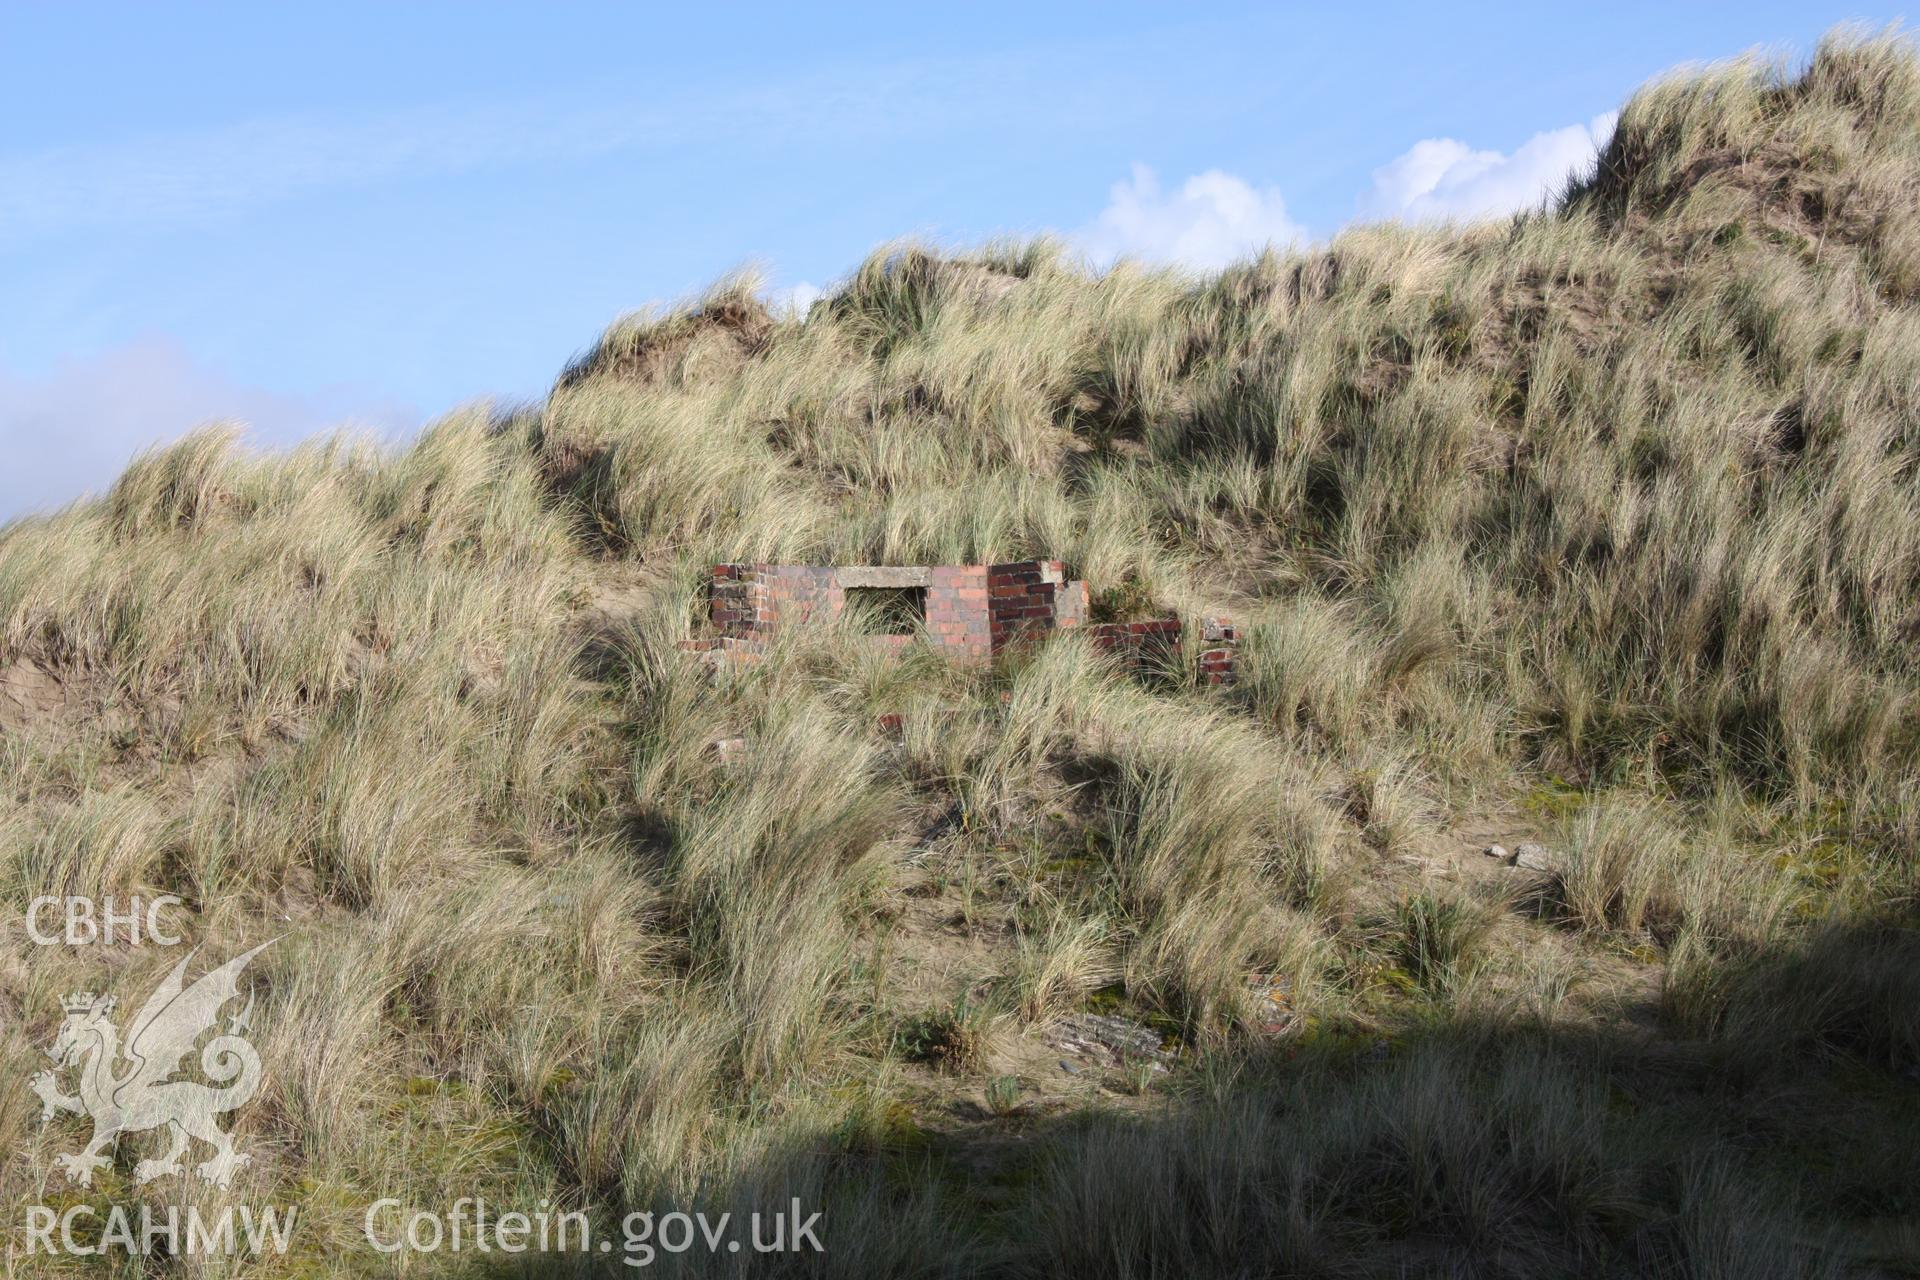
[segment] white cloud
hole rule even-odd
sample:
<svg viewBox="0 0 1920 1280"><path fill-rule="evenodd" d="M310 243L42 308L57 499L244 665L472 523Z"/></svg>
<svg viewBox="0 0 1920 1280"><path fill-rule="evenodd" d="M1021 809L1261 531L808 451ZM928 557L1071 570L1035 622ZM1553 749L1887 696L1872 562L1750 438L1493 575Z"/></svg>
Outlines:
<svg viewBox="0 0 1920 1280"><path fill-rule="evenodd" d="M1280 248L1306 241L1306 229L1289 218L1280 191L1271 187L1257 189L1239 177L1215 169L1188 178L1177 192L1163 192L1151 168L1135 164L1131 180L1113 185L1108 205L1091 225L1073 237L1094 262L1104 265L1124 256L1213 270L1260 251L1270 243Z"/></svg>
<svg viewBox="0 0 1920 1280"><path fill-rule="evenodd" d="M292 396L241 384L198 361L174 340L150 337L81 361L70 361L41 377L23 377L0 368L0 521L56 508L87 492L102 492L131 458L146 446L176 438L197 425L217 419L243 421L256 444L287 444L324 429L354 425L388 437L419 426L420 415L405 407L347 386Z"/></svg>
<svg viewBox="0 0 1920 1280"><path fill-rule="evenodd" d="M1584 124L1538 133L1510 154L1474 149L1452 138L1424 139L1373 174L1373 183L1359 201L1362 217L1422 221L1495 217L1538 206L1561 190L1570 176L1590 172L1599 149L1611 134L1618 113L1607 112Z"/></svg>
<svg viewBox="0 0 1920 1280"><path fill-rule="evenodd" d="M807 281L802 281L788 287L769 291L765 298L767 307L777 316L790 315L795 318L804 319L812 305L825 295L823 289Z"/></svg>

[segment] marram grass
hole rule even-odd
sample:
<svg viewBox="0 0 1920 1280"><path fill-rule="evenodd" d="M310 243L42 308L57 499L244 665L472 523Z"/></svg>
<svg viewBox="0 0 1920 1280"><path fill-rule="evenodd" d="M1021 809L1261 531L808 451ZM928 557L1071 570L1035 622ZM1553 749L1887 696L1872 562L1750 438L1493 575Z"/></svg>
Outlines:
<svg viewBox="0 0 1920 1280"><path fill-rule="evenodd" d="M824 1208L827 1252L779 1262L807 1275L1881 1275L1920 1267L1920 952L1920 64L1903 38L1838 34L1799 72L1743 60L1660 82L1632 98L1596 170L1544 210L1486 226L1353 228L1326 245L1200 277L1127 265L1092 275L1050 243L881 251L803 318L771 317L742 278L669 315L620 322L533 407L456 413L397 451L337 439L261 456L210 430L138 459L104 496L0 530L0 680L0 790L0 885L14 921L38 895L178 895L210 956L283 935L258 961L264 1087L235 1123L253 1157L229 1195L302 1207L297 1247L246 1274L379 1273L358 1232L368 1202L554 1204L608 1215L661 1206ZM869 650L841 628L786 635L762 665L713 677L674 649L698 625L700 568L717 560L943 564L1054 555L1115 597L1233 613L1246 630L1238 688L1132 682L1069 640L986 674ZM0 965L0 1190L8 1227L62 1189L48 1158L85 1137L79 1119L38 1128L29 1087L68 990L151 990L171 953L35 946L10 923ZM1122 1015L1162 1036L1169 1072L1139 1058L1106 1085L1057 1072L1048 1027L1086 1012ZM1537 835L1559 859L1547 875L1492 870L1466 843L1492 822ZM500 1258L413 1258L416 1274L498 1274ZM100 1192L128 1203L165 1194L132 1186L130 1139ZM691 1252L658 1265L731 1275L743 1261Z"/></svg>

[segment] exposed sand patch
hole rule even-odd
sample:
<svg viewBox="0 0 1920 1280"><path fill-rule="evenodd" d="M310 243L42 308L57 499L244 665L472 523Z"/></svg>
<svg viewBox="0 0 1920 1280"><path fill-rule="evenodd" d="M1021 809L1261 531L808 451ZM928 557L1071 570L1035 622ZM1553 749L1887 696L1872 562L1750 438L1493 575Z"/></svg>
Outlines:
<svg viewBox="0 0 1920 1280"><path fill-rule="evenodd" d="M31 658L20 657L0 667L0 732L21 733L37 722L60 713L68 705L69 695L66 686L54 673Z"/></svg>

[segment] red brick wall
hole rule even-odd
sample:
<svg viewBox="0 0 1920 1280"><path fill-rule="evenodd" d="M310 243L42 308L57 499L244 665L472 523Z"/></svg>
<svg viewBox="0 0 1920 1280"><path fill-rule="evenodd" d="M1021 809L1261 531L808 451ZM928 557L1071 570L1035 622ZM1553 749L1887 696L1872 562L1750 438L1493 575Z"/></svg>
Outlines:
<svg viewBox="0 0 1920 1280"><path fill-rule="evenodd" d="M709 620L720 635L737 637L751 634L756 631L763 592L758 581L756 566L743 564L717 564L712 566L709 590Z"/></svg>
<svg viewBox="0 0 1920 1280"><path fill-rule="evenodd" d="M1085 629L1096 648L1120 654L1123 663L1131 669L1173 664L1182 649L1182 625L1177 616L1140 622L1089 624ZM1235 665L1238 630L1230 620L1222 617L1203 617L1199 625L1201 647L1196 660L1200 682L1210 685L1233 684L1238 678Z"/></svg>
<svg viewBox="0 0 1920 1280"><path fill-rule="evenodd" d="M765 637L783 622L802 623L816 615L838 615L845 599L834 582L832 568L738 563L713 565L709 599L710 622L723 635L739 637Z"/></svg>
<svg viewBox="0 0 1920 1280"><path fill-rule="evenodd" d="M856 585L880 572L923 576L926 586L925 629L929 642L961 659L978 662L1061 629L1082 628L1099 649L1122 652L1127 665L1136 668L1176 660L1181 647L1181 623L1176 617L1131 623L1088 624L1088 584L1066 581L1060 560L893 570L757 564L714 564L709 599L710 620L719 637L744 644L763 640L784 624L841 615L847 594L840 580L843 573ZM1202 618L1200 624L1202 646L1197 659L1202 681L1211 684L1233 683L1236 628L1225 618ZM892 647L907 644L909 636L877 636L874 642ZM734 649L736 645L694 644L688 647Z"/></svg>
<svg viewBox="0 0 1920 1280"><path fill-rule="evenodd" d="M1208 616L1200 619L1200 635L1203 646L1197 657L1198 671L1202 683L1212 685L1227 685L1237 682L1236 649L1239 638L1238 628L1230 619L1219 616Z"/></svg>
<svg viewBox="0 0 1920 1280"><path fill-rule="evenodd" d="M715 564L709 602L711 623L723 636L766 637L784 624L803 623L812 617L837 617L845 610L846 592L839 579L843 570L832 567L753 564ZM964 657L984 661L992 653L992 634L989 619L986 566L938 566L923 570L926 581L926 632L930 643ZM909 636L876 636L874 642L895 648L909 642ZM851 568L846 575L857 578L860 571Z"/></svg>
<svg viewBox="0 0 1920 1280"><path fill-rule="evenodd" d="M935 567L931 569L926 601L926 627L930 640L939 647L957 652L970 660L986 660L992 653L992 635L989 620L989 571L984 565Z"/></svg>
<svg viewBox="0 0 1920 1280"><path fill-rule="evenodd" d="M757 621L759 630L771 631L783 623L803 624L815 616L828 617L838 616L845 599L835 584L832 569L807 566L759 565L755 569L765 593Z"/></svg>
<svg viewBox="0 0 1920 1280"><path fill-rule="evenodd" d="M1064 568L1057 559L987 565L988 602L992 652L999 653L1012 646L1027 642L1055 629L1056 621L1055 595L1064 578Z"/></svg>
<svg viewBox="0 0 1920 1280"><path fill-rule="evenodd" d="M1177 617L1127 623L1093 623L1084 628L1096 649L1117 654L1124 665L1131 669L1139 669L1152 665L1170 665L1177 656L1181 645L1181 625Z"/></svg>

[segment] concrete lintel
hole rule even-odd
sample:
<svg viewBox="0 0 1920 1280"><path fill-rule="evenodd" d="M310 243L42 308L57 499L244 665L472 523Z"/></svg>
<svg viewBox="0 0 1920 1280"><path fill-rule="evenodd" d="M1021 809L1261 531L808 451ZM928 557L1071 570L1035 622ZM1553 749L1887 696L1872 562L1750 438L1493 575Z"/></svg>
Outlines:
<svg viewBox="0 0 1920 1280"><path fill-rule="evenodd" d="M897 588L928 587L931 582L931 568L923 566L841 566L834 569L836 584L842 588Z"/></svg>

